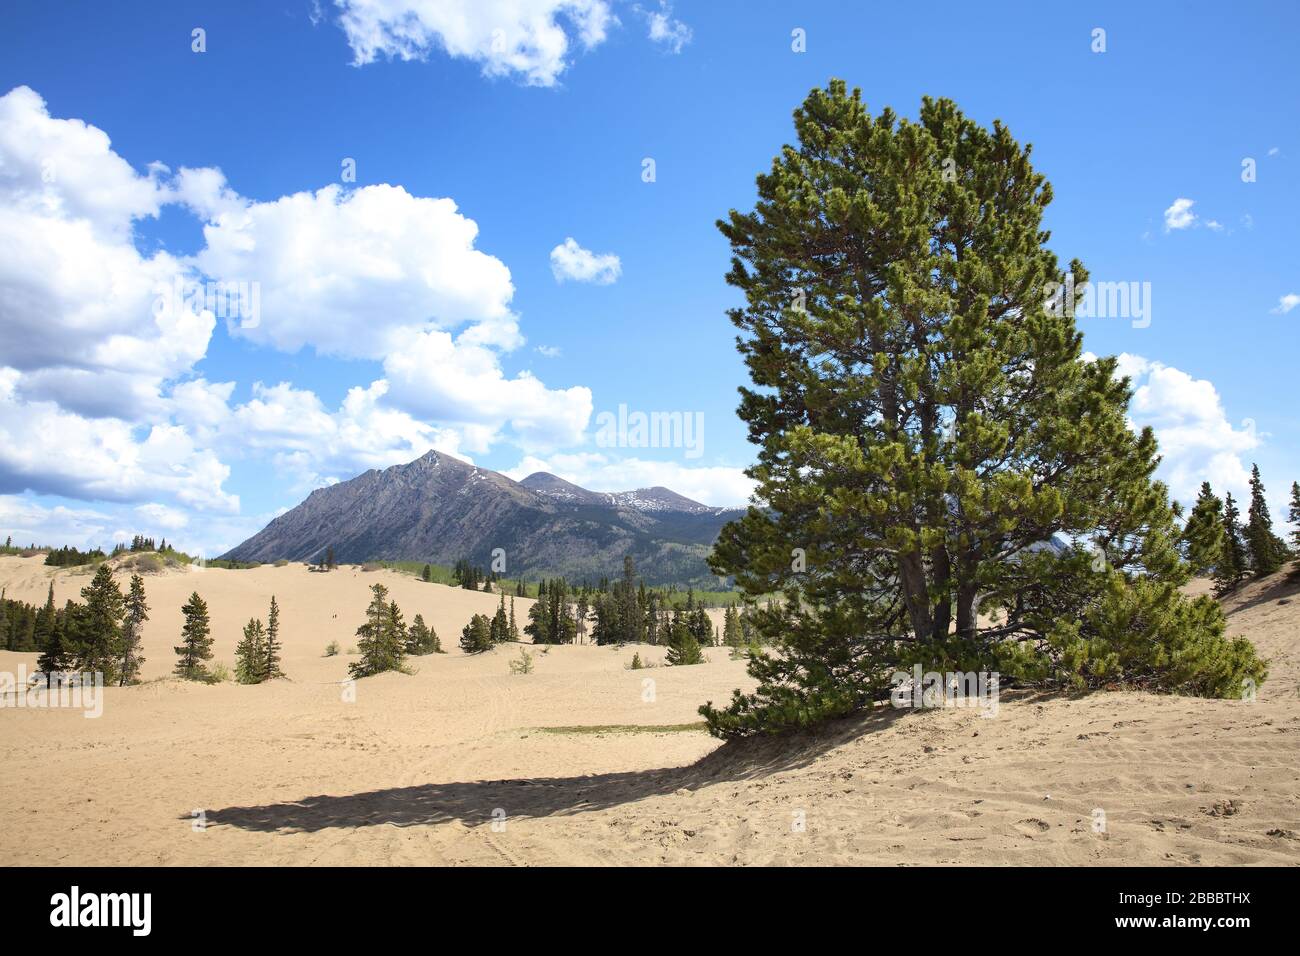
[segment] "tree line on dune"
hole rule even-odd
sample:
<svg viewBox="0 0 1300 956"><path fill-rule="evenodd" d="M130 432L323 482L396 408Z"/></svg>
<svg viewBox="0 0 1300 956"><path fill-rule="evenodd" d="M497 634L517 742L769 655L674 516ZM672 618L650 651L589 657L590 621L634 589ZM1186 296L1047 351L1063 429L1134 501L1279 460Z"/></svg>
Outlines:
<svg viewBox="0 0 1300 956"><path fill-rule="evenodd" d="M99 565L90 583L81 589L81 602L69 599L61 608L55 605L53 583L49 587L45 604L39 608L0 597L0 635L9 635L8 649L38 652L37 666L47 686L71 674L102 674L105 683L123 686L138 683L145 658L141 650L142 632L150 611L142 576L133 573L125 595L108 564ZM281 666L280 622L277 600L272 596L267 626L260 619L250 620L237 650L236 679L243 683L255 683L284 676ZM184 679L210 682L221 679L221 672L211 670L207 664L213 657L208 607L196 591L181 608L183 619L180 644L174 648L177 658L173 674Z"/></svg>
<svg viewBox="0 0 1300 956"><path fill-rule="evenodd" d="M688 593L685 604L666 609L660 596L636 579L633 560L627 557L622 580L574 590L561 578L541 581L538 598L528 610L527 624L520 629L513 596L500 591L498 605L493 615L475 613L462 630L458 646L466 654L482 654L501 644L521 642L526 634L534 645L582 644L589 637L596 644L648 643L665 645L667 664L691 664L703 662L702 648L718 643L719 636L704 606L695 603L692 593ZM375 584L364 624L357 629L359 660L348 666L353 678L406 669L405 658L413 654L442 652L439 639L418 614L409 628L400 609L384 585ZM758 641L748 608L744 613L733 605L725 613L722 642L736 649L753 646ZM469 565L462 565L464 580L478 588Z"/></svg>
<svg viewBox="0 0 1300 956"><path fill-rule="evenodd" d="M1242 523L1239 505L1229 492L1221 501L1208 481L1202 483L1197 499L1186 521L1182 534L1183 553L1194 574L1212 576L1217 593L1221 596L1232 592L1249 579L1267 576L1281 569L1290 560L1296 560L1300 571L1300 482L1293 482L1288 517L1293 526L1291 547L1275 533L1259 470L1255 464L1250 481L1250 501L1246 521Z"/></svg>
<svg viewBox="0 0 1300 956"><path fill-rule="evenodd" d="M544 580L522 630L516 617L515 598L502 592L494 615L475 614L461 632L460 649L469 654L482 653L501 644L522 642L524 633L536 644L576 643L590 637L595 644L649 643L666 645L668 664L702 663L702 648L719 642L706 610L689 591L684 604L667 609L662 596L637 579L631 557L627 558L622 580L572 591L563 579ZM49 681L70 671L103 673L107 682L137 684L144 657L140 649L143 624L150 618L143 577L132 574L128 593L123 594L110 566L104 562L81 593L82 603L69 600L62 609L55 606L52 582L45 605L40 608L0 596L0 635L7 635L9 649L39 651L38 666ZM375 583L363 623L356 629L358 660L348 665L351 678L406 670L406 657L444 652L436 631L417 613L409 624L384 585ZM234 681L252 685L283 677L280 606L272 594L267 619L253 618L246 623L235 649ZM213 665L213 638L207 601L195 590L181 608L183 620L173 674L181 679L212 683L229 679L223 664ZM743 614L733 604L726 613L722 642L738 649L757 640L748 609ZM337 653L336 642L326 654Z"/></svg>
<svg viewBox="0 0 1300 956"><path fill-rule="evenodd" d="M727 607L721 636L711 620L705 605L696 602L693 590L688 590L684 602L670 605L667 592L649 588L637 577L633 558L625 555L622 579L574 588L562 578L544 579L538 585L538 598L528 612L528 622L523 630L534 644L547 645L592 643L598 645L646 644L666 646L668 664L702 662L702 648L720 643L733 648L751 647L759 641L751 608L740 610L733 604ZM503 597L495 618L477 614L463 632L461 646L468 654L489 650L494 644L519 640L514 621L513 597L507 621Z"/></svg>
<svg viewBox="0 0 1300 956"><path fill-rule="evenodd" d="M81 602L68 599L62 607L56 606L52 582L49 587L45 603L40 607L0 598L0 635L7 635L7 647L12 650L40 652L36 665L49 683L68 671L102 674L105 684L127 685L138 682L141 667L145 660L140 648L143 624L149 618L143 578L132 574L127 594L123 594L108 565L101 564L89 584L80 590Z"/></svg>

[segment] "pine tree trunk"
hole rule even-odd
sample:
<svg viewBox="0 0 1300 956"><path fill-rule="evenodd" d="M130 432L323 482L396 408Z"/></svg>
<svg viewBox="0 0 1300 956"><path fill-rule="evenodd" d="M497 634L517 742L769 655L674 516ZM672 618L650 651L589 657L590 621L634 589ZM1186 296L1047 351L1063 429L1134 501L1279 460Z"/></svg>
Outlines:
<svg viewBox="0 0 1300 956"><path fill-rule="evenodd" d="M915 552L899 556L900 576L903 586L903 593L915 637L918 641L925 642L931 637L933 624L928 598L924 567L919 553Z"/></svg>
<svg viewBox="0 0 1300 956"><path fill-rule="evenodd" d="M972 580L966 580L959 584L957 598L957 635L964 637L973 637L977 631L978 607L978 589L976 583Z"/></svg>

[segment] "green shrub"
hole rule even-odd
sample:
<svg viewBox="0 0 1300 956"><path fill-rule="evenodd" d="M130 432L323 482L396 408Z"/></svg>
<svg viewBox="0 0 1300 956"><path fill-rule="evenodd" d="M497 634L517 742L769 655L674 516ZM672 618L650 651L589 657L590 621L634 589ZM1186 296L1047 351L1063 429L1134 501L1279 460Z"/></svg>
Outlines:
<svg viewBox="0 0 1300 956"><path fill-rule="evenodd" d="M523 648L520 648L518 658L509 662L510 672L513 675L525 675L530 673L534 670L533 655Z"/></svg>
<svg viewBox="0 0 1300 956"><path fill-rule="evenodd" d="M164 559L156 554L149 553L134 555L126 559L121 563L120 570L125 571L130 571L143 574L153 574L160 573L164 568Z"/></svg>
<svg viewBox="0 0 1300 956"><path fill-rule="evenodd" d="M206 682L212 684L216 684L228 682L232 679L232 673L228 665L224 662L218 661L211 665L207 672Z"/></svg>

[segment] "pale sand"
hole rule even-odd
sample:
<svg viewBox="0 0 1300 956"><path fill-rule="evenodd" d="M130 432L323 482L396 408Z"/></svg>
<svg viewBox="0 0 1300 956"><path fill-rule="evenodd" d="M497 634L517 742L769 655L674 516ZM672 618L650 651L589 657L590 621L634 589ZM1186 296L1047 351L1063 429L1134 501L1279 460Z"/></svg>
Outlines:
<svg viewBox="0 0 1300 956"><path fill-rule="evenodd" d="M555 732L539 729L605 725L667 726L697 722L696 706L750 684L741 661L714 647L705 666L627 671L634 648L565 647L536 652L534 674L510 676L511 646L471 659L455 648L460 629L474 611L491 613L496 597L426 584L390 572L313 574L294 566L243 571L171 572L145 579L153 615L146 634L147 677L170 670L183 600L197 588L211 607L218 659L231 663L240 626L276 593L283 610L287 680L259 686L200 686L165 680L106 692L103 717L88 720L75 710L0 710L0 861L11 864L877 864L1300 863L1300 593L1279 578L1251 585L1232 602L1232 633L1247 634L1272 661L1272 675L1253 704L1112 692L1079 699L1004 695L998 717L985 720L976 710L888 711L834 729L820 742L757 741L723 746L698 730ZM415 659L415 676L392 674L358 681L354 704L342 700L348 657L321 657L328 640L350 646L374 581L386 583L409 619L418 611L436 628L450 654ZM43 568L36 559L0 558L0 580L11 597L40 602L52 576L60 605L90 578ZM0 652L0 670L33 669L36 655ZM1093 832L1094 809L1105 811L1106 833ZM206 810L206 830L192 828L192 810ZM642 659L661 660L660 649L640 647ZM493 811L500 808L506 825L493 832ZM521 626L529 601L515 600Z"/></svg>

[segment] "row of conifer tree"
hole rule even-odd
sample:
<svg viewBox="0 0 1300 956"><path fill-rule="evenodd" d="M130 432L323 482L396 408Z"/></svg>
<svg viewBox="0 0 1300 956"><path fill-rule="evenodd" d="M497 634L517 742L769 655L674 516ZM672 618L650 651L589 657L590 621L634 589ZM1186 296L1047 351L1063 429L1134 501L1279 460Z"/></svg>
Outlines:
<svg viewBox="0 0 1300 956"><path fill-rule="evenodd" d="M1228 492L1221 501L1208 481L1202 483L1198 497L1186 520L1182 534L1182 550L1194 574L1213 576L1218 595L1229 593L1251 578L1269 575L1281 569L1289 560L1296 560L1300 571L1300 482L1293 482L1288 517L1293 526L1290 545L1275 533L1263 483L1257 465L1252 467L1248 513L1243 523L1238 502Z"/></svg>

